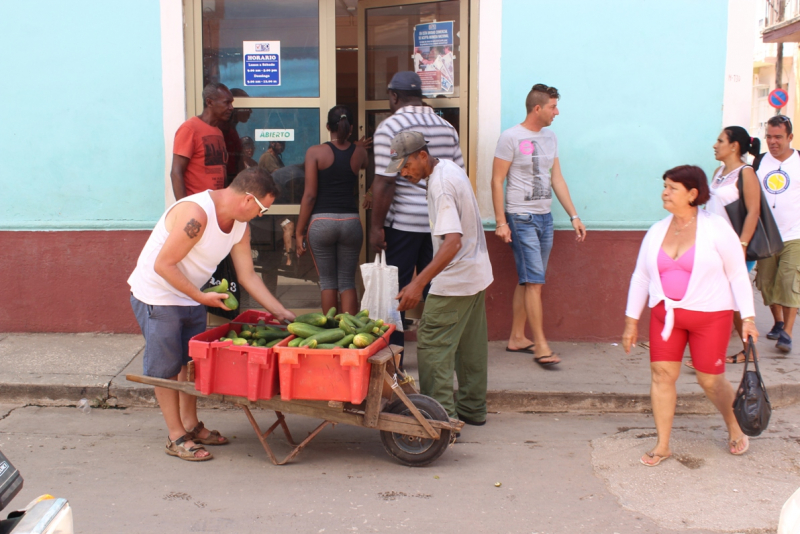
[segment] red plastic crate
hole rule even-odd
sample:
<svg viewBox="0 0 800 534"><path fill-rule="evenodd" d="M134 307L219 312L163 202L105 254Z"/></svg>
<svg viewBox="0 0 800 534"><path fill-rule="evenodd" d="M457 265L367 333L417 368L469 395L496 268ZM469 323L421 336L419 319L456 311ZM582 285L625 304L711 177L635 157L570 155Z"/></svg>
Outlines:
<svg viewBox="0 0 800 534"><path fill-rule="evenodd" d="M252 401L270 399L279 392L279 382L277 364L277 355L272 348L244 346L235 346L229 341L222 342L216 341L232 330L240 333L243 325L229 323L209 330L192 338L189 343L189 354L195 365L195 388L203 394L221 394L245 397ZM238 316L234 322L255 324L262 319L269 325L280 325L279 321L271 314L250 310Z"/></svg>
<svg viewBox="0 0 800 534"><path fill-rule="evenodd" d="M305 347L290 347L286 346L294 336L285 339L273 347L278 356L281 399L286 400L296 399L338 401L359 404L366 398L368 388L371 366L366 360L389 344L390 335L395 329L395 325L390 325L386 333L365 349L309 349Z"/></svg>

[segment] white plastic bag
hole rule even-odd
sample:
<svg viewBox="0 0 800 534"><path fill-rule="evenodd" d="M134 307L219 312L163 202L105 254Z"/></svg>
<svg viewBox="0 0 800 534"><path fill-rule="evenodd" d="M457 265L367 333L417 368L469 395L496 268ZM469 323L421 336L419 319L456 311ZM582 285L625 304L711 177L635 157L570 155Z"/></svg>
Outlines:
<svg viewBox="0 0 800 534"><path fill-rule="evenodd" d="M360 308L369 310L369 316L374 319L383 319L385 324L394 324L398 331L403 331L403 327L400 313L397 309L399 302L395 299L399 292L398 271L397 266L390 266L386 264L385 251L381 251L373 263L366 263L360 266L363 281L365 286L365 290Z"/></svg>

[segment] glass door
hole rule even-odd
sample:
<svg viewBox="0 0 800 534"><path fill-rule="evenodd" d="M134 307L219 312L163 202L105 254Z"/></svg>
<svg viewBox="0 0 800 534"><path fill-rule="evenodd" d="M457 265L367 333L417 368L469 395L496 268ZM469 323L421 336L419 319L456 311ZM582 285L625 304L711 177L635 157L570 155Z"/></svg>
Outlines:
<svg viewBox="0 0 800 534"><path fill-rule="evenodd" d="M422 80L424 101L458 130L464 160L468 161L468 145L469 27L469 0L358 0L359 134L371 137L381 121L391 115L387 94L388 84L396 72L409 70L417 72ZM374 177L374 167L370 166L362 176L360 186L362 195L370 188ZM369 213L362 209L365 234L369 235ZM374 252L367 242L363 260L374 258Z"/></svg>
<svg viewBox="0 0 800 534"><path fill-rule="evenodd" d="M247 166L259 165L270 172L283 191L267 215L251 221L252 253L255 267L269 289L288 308L298 310L319 308L318 276L310 253L297 259L294 244L295 225L304 188L303 162L307 148L328 139L325 124L327 111L334 103L336 91L335 73L336 69L334 12L336 0L188 0L186 6L187 53L188 112L197 115L202 111L201 89L210 82L223 82L233 92L235 111L229 124L222 126L229 154L229 180ZM242 309L258 309L259 305L242 291Z"/></svg>

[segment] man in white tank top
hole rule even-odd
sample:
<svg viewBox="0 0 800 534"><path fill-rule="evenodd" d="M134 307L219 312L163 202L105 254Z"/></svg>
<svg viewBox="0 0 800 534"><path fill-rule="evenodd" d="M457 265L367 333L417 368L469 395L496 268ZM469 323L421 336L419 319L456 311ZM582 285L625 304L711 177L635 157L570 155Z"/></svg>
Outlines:
<svg viewBox="0 0 800 534"><path fill-rule="evenodd" d="M173 380L186 380L189 338L205 331L206 306L225 308L222 302L229 296L225 293L203 293L200 289L210 278L220 261L230 253L241 285L264 308L281 320L293 320L295 315L284 307L266 288L260 276L255 273L251 257L249 221L265 213L278 195L278 188L268 173L255 167L242 171L226 189L199 193L182 199L168 209L158 222L147 242L128 281L131 288L131 304L146 341L144 357L144 375ZM217 431L208 431L197 418L196 397L182 394L175 390L156 387L155 393L168 428L167 454L191 461L209 460L213 457L202 445L220 445L229 442Z"/></svg>

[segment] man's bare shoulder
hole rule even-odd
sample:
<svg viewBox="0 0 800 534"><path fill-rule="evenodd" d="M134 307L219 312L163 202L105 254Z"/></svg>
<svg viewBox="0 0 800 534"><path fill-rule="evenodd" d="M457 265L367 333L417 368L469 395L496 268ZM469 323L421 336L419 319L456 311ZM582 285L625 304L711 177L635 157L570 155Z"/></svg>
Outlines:
<svg viewBox="0 0 800 534"><path fill-rule="evenodd" d="M175 229L182 229L191 240L201 236L204 232L208 219L207 212L198 204L191 201L185 201L177 204L171 209L166 218L165 223L167 231L171 233Z"/></svg>

